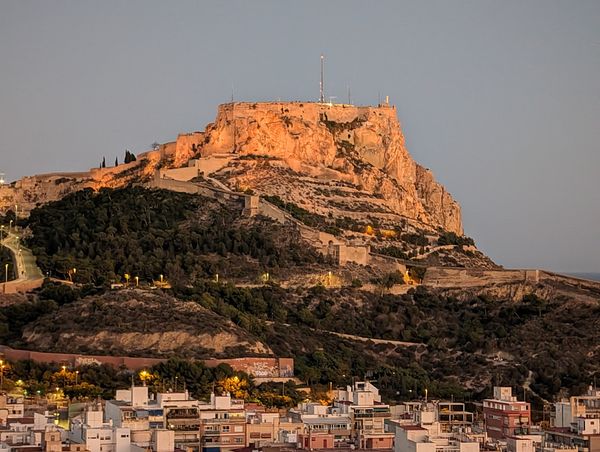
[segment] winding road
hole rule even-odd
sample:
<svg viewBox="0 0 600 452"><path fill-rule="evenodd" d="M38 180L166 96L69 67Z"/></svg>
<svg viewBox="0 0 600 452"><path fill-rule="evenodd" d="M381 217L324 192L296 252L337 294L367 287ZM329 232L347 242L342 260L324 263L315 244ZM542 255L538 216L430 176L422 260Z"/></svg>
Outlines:
<svg viewBox="0 0 600 452"><path fill-rule="evenodd" d="M8 232L0 244L10 250L13 255L13 261L16 266L16 279L2 283L2 293L11 293L25 291L41 286L43 279L43 274L36 264L36 260L30 250L22 246L18 235L13 232Z"/></svg>

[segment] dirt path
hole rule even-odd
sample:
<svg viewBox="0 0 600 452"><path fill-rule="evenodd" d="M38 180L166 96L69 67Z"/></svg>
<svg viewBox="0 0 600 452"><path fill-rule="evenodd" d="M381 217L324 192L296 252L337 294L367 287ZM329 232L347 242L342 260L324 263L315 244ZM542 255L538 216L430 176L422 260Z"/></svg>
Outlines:
<svg viewBox="0 0 600 452"><path fill-rule="evenodd" d="M407 347L416 346L426 346L426 344L420 343L401 341L387 339L373 338L342 333L319 329L309 328L310 330L315 332L335 335L339 337L351 340L363 342L368 342L370 341L377 344L387 344L391 345ZM278 323L281 325L289 327L295 326L287 323ZM264 322L270 325L274 324L277 322L269 321Z"/></svg>

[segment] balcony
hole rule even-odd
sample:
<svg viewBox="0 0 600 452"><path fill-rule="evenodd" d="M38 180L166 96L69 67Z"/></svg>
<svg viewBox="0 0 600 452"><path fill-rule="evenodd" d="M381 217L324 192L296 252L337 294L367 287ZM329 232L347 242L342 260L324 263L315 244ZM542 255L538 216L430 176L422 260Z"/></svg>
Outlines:
<svg viewBox="0 0 600 452"><path fill-rule="evenodd" d="M200 419L201 423L204 424L238 424L243 423L244 425L246 421L245 416L235 416L237 417L233 417L222 419L213 419L215 418L207 419Z"/></svg>
<svg viewBox="0 0 600 452"><path fill-rule="evenodd" d="M199 431L199 425L187 424L189 425L183 424L176 425L170 424L169 426L169 430L178 431Z"/></svg>
<svg viewBox="0 0 600 452"><path fill-rule="evenodd" d="M182 419L199 418L198 412L195 410L172 410L168 412L167 417L169 419Z"/></svg>

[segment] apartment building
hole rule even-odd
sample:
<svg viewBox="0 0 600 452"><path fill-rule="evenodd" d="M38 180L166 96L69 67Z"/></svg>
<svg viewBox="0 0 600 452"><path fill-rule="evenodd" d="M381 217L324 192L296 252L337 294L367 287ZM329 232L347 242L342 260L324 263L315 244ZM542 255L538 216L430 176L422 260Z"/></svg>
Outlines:
<svg viewBox="0 0 600 452"><path fill-rule="evenodd" d="M116 427L110 422L105 422L102 408L100 403L89 407L81 415L72 420L68 438L73 443L82 445L89 452L130 452L131 446L130 428L122 427Z"/></svg>
<svg viewBox="0 0 600 452"><path fill-rule="evenodd" d="M117 427L130 429L131 443L139 447L145 448L156 447L156 442L167 443L173 438L173 445L163 447L182 448L190 447L198 449L200 441L200 424L198 412L198 401L189 397L188 391L181 392L159 393L155 397L149 398L148 388L144 386L133 387L129 389L117 391L115 399L105 402L105 419ZM161 433L169 430L174 433Z"/></svg>
<svg viewBox="0 0 600 452"><path fill-rule="evenodd" d="M555 403L555 409L552 421L552 425L545 433L545 444L559 448L575 448L581 452L600 452L600 390L590 386L585 394L577 396Z"/></svg>
<svg viewBox="0 0 600 452"><path fill-rule="evenodd" d="M231 398L230 394L226 394L221 397L211 393L211 398L209 403L202 403L198 404L199 420L200 446L206 452L231 450L244 447L246 444L246 415L244 407L244 401Z"/></svg>
<svg viewBox="0 0 600 452"><path fill-rule="evenodd" d="M0 393L0 425L6 425L9 420L18 419L23 418L25 410L24 399L22 396L10 395L4 393Z"/></svg>
<svg viewBox="0 0 600 452"><path fill-rule="evenodd" d="M512 395L512 388L508 387L493 387L493 399L485 399L483 402L483 412L485 425L487 434L491 439L504 441L509 437L529 434L531 430L531 409L529 403L522 401L518 401L516 397Z"/></svg>
<svg viewBox="0 0 600 452"><path fill-rule="evenodd" d="M338 391L337 395L338 399L334 401L334 407L339 409L340 414L349 416L352 424L352 441L356 447L368 449L388 449L392 447L394 437L393 433L388 433L385 428L386 420L392 419L389 405L383 404L377 388L369 382L356 382L351 386L347 386L345 390Z"/></svg>

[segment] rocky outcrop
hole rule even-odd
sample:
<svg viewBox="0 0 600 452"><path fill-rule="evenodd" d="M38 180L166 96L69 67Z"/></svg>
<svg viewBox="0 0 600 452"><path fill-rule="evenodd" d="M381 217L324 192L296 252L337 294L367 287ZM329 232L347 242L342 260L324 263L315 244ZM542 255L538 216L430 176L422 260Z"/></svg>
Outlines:
<svg viewBox="0 0 600 452"><path fill-rule="evenodd" d="M9 185L0 186L0 213L16 205L23 216L38 204L58 199L67 194L85 188L120 187L130 183L147 181L157 168L176 168L186 165L191 158L227 154L236 156L237 170L223 176L231 187L251 188L273 195L270 185L287 190L275 174L291 176L286 182L299 188L295 192L311 207L329 214L327 199L312 206L308 203L311 197L302 195L304 179L334 183L356 191L351 197L362 198L352 205L341 207L342 211L379 211L411 219L431 228L440 228L462 235L460 207L443 187L435 181L431 172L416 164L407 151L395 108L390 106L368 107L291 102L278 103L233 103L220 106L215 122L207 126L205 131L179 135L175 142L167 143L138 156L138 161L112 168L100 168L81 173L58 173L28 177ZM243 158L256 157L278 160L276 164L259 166Z"/></svg>
<svg viewBox="0 0 600 452"><path fill-rule="evenodd" d="M463 235L460 208L443 186L435 181L431 172L416 164L406 149L403 134L393 106L361 107L312 103L235 103L220 106L215 123L208 126L204 134L204 143L198 146L199 155L205 156L230 152L238 155L276 158L295 173L324 181L337 181L351 185L384 200L383 205L389 212ZM268 176L260 178L250 172L239 171L234 182L242 186L261 189L259 179L268 184Z"/></svg>

